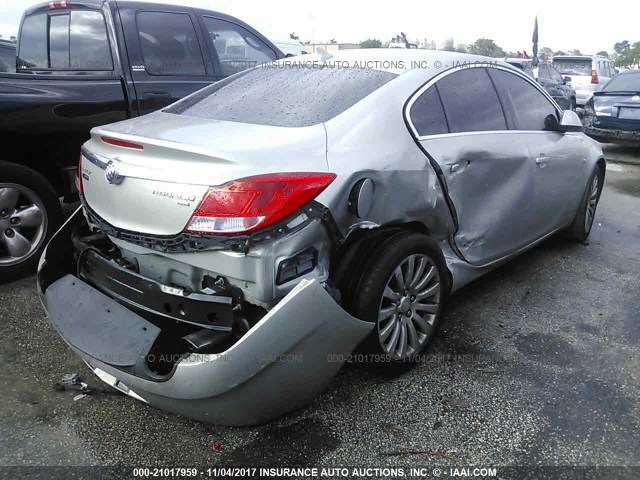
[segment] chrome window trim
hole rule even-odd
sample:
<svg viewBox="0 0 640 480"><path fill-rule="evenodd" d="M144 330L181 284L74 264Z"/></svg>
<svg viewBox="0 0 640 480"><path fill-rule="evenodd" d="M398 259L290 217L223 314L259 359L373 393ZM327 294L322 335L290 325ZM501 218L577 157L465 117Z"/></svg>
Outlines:
<svg viewBox="0 0 640 480"><path fill-rule="evenodd" d="M562 110L552 97L533 79L524 73L519 71L513 67L508 67L500 65L489 66L485 64L477 65L462 65L451 68L431 78L411 96L406 104L404 111L404 118L412 134L416 139L421 140L427 138L434 138L476 134L513 133L517 132L522 133L553 133L540 130L512 130L508 129L504 130L492 131L456 132L443 134L427 135L420 136L411 118L411 110L414 104L421 95L439 81L447 76L460 70L474 68L494 68L520 77L526 81L544 95L554 108L557 114L561 114Z"/></svg>

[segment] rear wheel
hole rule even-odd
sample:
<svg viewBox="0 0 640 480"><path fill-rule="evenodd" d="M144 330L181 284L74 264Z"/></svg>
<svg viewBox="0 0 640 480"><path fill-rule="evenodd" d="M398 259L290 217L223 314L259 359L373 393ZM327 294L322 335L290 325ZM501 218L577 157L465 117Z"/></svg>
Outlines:
<svg viewBox="0 0 640 480"><path fill-rule="evenodd" d="M60 223L62 215L59 199L53 188L41 174L21 165L0 161L0 170L2 174L0 181L0 281L8 281L35 271L40 256L48 240Z"/></svg>
<svg viewBox="0 0 640 480"><path fill-rule="evenodd" d="M585 190L582 201L571 226L567 230L568 237L579 242L584 242L588 237L592 228L599 200L603 185L604 176L601 170L596 166L590 177Z"/></svg>
<svg viewBox="0 0 640 480"><path fill-rule="evenodd" d="M441 316L448 291L448 274L443 256L436 244L424 235L412 232L401 231L379 243L370 256L365 267L358 276L355 290L351 292L351 310L355 317L375 322L376 326L358 348L356 357L367 368L387 373L402 373L415 364L434 335Z"/></svg>

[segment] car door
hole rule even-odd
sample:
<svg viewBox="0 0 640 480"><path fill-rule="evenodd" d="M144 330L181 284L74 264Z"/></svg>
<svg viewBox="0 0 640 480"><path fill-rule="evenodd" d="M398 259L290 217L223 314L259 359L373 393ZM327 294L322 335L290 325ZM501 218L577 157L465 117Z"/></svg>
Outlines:
<svg viewBox="0 0 640 480"><path fill-rule="evenodd" d="M532 227L532 218L529 214L534 193L532 178L535 172L535 164L531 162L525 133L510 131L503 109L486 68L478 67L464 67L447 71L423 87L408 104L409 121L414 134L427 152L439 166L457 219L457 230L452 241L466 260L473 265L484 265L501 258L529 244L535 239Z"/></svg>
<svg viewBox="0 0 640 480"><path fill-rule="evenodd" d="M211 61L202 53L204 40L194 17L189 11L176 11L167 6L167 10L145 9L127 9L122 12L130 64L131 72L138 101L138 110L141 115L160 109L212 83L217 80Z"/></svg>
<svg viewBox="0 0 640 480"><path fill-rule="evenodd" d="M563 133L548 130L547 117L553 115L559 122L562 115L537 85L525 78L502 69L491 69L490 73L508 117L512 119L515 128L526 141L531 154L531 165L535 165L531 179L534 188L527 214L530 218L531 234L538 239L571 222L575 214L575 208L584 189L583 179L587 168L587 160L588 142L581 133Z"/></svg>

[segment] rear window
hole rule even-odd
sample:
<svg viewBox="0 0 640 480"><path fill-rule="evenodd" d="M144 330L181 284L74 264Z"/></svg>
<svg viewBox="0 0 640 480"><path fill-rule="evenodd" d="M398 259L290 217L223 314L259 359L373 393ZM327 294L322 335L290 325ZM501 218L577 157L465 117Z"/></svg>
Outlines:
<svg viewBox="0 0 640 480"><path fill-rule="evenodd" d="M22 25L19 42L19 69L73 71L81 70L108 71L114 70L104 17L101 12L92 10L73 10L58 12L37 14L26 18Z"/></svg>
<svg viewBox="0 0 640 480"><path fill-rule="evenodd" d="M582 59L553 59L553 65L561 74L566 75L585 75L590 76L592 69L592 63L590 59L580 60Z"/></svg>
<svg viewBox="0 0 640 480"><path fill-rule="evenodd" d="M603 89L603 91L610 92L614 92L618 91L623 92L640 92L640 73L634 73L630 74L621 74L615 77L607 83Z"/></svg>
<svg viewBox="0 0 640 480"><path fill-rule="evenodd" d="M327 121L349 108L397 76L392 73L368 69L346 68L338 68L327 66L278 65L274 64L239 73L206 88L164 110L165 112L195 117L253 124L288 127L306 127Z"/></svg>

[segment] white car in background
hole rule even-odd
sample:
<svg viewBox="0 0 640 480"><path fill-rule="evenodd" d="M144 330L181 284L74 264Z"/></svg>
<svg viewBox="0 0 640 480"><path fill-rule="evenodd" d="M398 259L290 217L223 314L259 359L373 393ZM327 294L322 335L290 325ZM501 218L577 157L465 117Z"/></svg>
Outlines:
<svg viewBox="0 0 640 480"><path fill-rule="evenodd" d="M571 85L574 89L576 93L576 104L579 106L584 106L588 100L592 97L593 93L600 90L616 74L613 63L605 57L597 55L592 56L584 55L562 55L564 56L554 56L552 64L563 76L569 77Z"/></svg>
<svg viewBox="0 0 640 480"><path fill-rule="evenodd" d="M284 53L286 57L291 57L306 54L308 53L301 42L294 40L281 40L272 42Z"/></svg>

